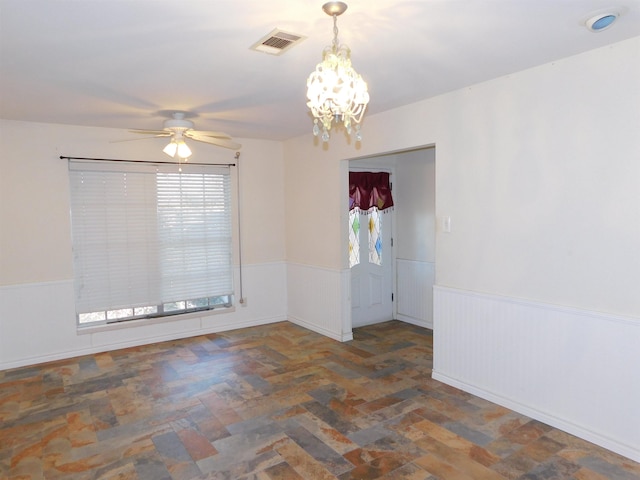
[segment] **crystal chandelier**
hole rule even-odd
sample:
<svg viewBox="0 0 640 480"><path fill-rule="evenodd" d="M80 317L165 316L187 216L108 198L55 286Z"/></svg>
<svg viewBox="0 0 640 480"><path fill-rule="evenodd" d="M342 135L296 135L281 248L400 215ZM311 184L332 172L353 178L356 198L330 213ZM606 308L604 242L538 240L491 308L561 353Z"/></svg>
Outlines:
<svg viewBox="0 0 640 480"><path fill-rule="evenodd" d="M342 2L330 2L323 5L323 11L333 17L333 30L334 36L332 45L325 47L323 54L323 60L310 75L307 80L307 105L314 117L313 135L317 136L322 132L321 137L324 142L329 141L329 134L334 118L336 123L342 122L349 136L354 128L356 141L361 141L360 123L369 100L369 96L366 83L351 65L350 50L346 45L339 45L338 36L337 17L346 11L347 5Z"/></svg>

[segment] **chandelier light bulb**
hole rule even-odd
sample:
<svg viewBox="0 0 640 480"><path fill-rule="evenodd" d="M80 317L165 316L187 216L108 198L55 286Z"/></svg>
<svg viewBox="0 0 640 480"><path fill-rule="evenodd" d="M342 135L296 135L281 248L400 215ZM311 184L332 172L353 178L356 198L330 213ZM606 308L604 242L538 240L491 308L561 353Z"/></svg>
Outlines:
<svg viewBox="0 0 640 480"><path fill-rule="evenodd" d="M352 66L350 49L344 45L340 45L338 39L337 16L341 15L347 9L347 5L342 2L330 2L323 5L323 11L333 17L334 26L333 30L334 36L332 45L325 47L322 61L310 75L307 80L307 104L314 118L313 135L322 137L323 142L329 141L329 132L333 123L342 123L350 136L355 124L356 136L356 141L361 141L360 123L369 101L369 97L367 84Z"/></svg>

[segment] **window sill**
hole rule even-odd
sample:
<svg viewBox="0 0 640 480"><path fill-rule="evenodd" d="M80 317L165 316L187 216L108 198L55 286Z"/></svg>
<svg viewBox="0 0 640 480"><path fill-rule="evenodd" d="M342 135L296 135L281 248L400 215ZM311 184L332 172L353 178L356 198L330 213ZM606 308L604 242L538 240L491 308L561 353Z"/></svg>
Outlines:
<svg viewBox="0 0 640 480"><path fill-rule="evenodd" d="M232 307L193 312L150 318L123 321L106 324L77 326L77 335L81 335L97 333L106 331L117 330L140 327L157 324L173 322L197 318L201 318L216 315L235 312L235 306L230 306Z"/></svg>

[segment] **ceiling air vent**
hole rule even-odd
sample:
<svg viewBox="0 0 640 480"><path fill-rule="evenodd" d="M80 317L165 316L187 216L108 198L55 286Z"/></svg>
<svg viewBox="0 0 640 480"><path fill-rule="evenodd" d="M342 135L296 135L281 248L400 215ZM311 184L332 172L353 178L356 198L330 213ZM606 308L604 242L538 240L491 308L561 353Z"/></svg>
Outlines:
<svg viewBox="0 0 640 480"><path fill-rule="evenodd" d="M306 37L300 35L282 31L282 30L275 29L250 47L251 49L273 55L279 55L305 39Z"/></svg>

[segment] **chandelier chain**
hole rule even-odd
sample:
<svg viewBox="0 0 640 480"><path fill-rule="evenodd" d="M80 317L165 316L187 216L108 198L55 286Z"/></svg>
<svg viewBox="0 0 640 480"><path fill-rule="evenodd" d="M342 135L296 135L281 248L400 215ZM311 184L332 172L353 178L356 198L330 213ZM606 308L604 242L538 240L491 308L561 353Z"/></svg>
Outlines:
<svg viewBox="0 0 640 480"><path fill-rule="evenodd" d="M338 34L337 20L337 16L335 13L333 16L333 25L334 23L333 30L334 35L333 44L333 48L334 52L337 52L339 47Z"/></svg>

